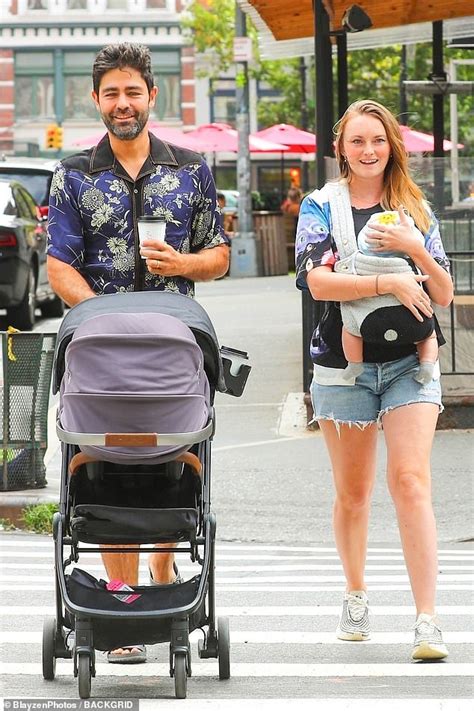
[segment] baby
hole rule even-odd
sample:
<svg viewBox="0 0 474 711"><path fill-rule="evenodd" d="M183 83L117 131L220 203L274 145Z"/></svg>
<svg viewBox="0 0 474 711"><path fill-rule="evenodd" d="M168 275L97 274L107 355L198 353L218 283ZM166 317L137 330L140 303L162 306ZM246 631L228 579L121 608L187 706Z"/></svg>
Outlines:
<svg viewBox="0 0 474 711"><path fill-rule="evenodd" d="M414 379L421 384L428 384L433 378L435 365L438 358L438 344L434 329L429 337L416 343L417 350L420 364ZM349 363L342 376L348 380L358 376L362 373L363 352L363 337L350 333L343 324L342 333L342 344L345 358ZM364 254L383 258L397 256L407 257L397 252L375 252L366 241L370 228L366 225L360 232L357 239L359 251ZM400 224L399 214L395 211L386 211L380 213L376 213L371 216L370 221L375 221L382 225ZM422 234L415 226L413 220L409 217L414 235L424 243L424 238Z"/></svg>

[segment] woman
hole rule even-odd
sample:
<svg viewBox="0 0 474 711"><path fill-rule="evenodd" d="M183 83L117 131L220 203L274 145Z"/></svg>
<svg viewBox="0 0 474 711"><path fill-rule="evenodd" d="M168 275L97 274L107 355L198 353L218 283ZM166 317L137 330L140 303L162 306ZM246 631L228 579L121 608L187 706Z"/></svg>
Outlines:
<svg viewBox="0 0 474 711"><path fill-rule="evenodd" d="M387 479L397 516L403 550L417 611L412 659L441 659L449 655L434 617L437 568L436 529L431 500L430 455L438 415L442 408L439 373L427 384L420 384L412 377L419 365L414 345L385 342L364 344L363 374L348 381L340 377L347 365L341 345L342 324L338 302L358 300L390 293L420 321L432 315L431 302L447 307L452 300L453 290L448 263L439 235L438 225L420 190L409 176L406 153L397 121L387 109L374 101L364 100L351 104L337 126L335 148L340 174L337 189L347 194L349 217L357 234L370 220L371 214L385 210L399 210L401 225L371 225L370 237L373 250L403 252L418 267L411 272L361 276L337 270L341 262L334 239L334 221L330 203L331 183L311 194L302 202L296 242L297 282L299 288L308 288L314 299L329 302L329 307L313 337L311 347L315 370L311 390L314 410L331 459L335 487L334 522L335 539L347 583L337 637L346 640L367 640L370 634L367 592L364 577L370 504L376 469L377 424L382 423L387 451ZM425 237L424 245L415 239L403 209L407 211ZM438 328L439 344L444 342Z"/></svg>

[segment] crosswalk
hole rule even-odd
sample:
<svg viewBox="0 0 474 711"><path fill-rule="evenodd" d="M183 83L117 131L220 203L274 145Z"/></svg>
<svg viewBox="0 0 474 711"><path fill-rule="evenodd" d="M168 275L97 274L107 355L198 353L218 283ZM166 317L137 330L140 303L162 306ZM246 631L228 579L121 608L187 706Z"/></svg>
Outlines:
<svg viewBox="0 0 474 711"><path fill-rule="evenodd" d="M229 543L217 545L217 571L216 586L217 614L229 616L231 629L231 680L219 681L216 660L199 660L196 647L201 632L193 632L193 676L188 682L188 700L176 702L168 670L168 644L148 648L148 664L128 667L108 665L102 653L97 654L97 676L92 685L92 697L141 698L140 710L148 708L146 699L160 699L159 708L167 709L167 703L179 703L193 711L208 708L230 711L245 702L250 709L278 709L290 703L303 710L318 700L324 709L367 708L390 709L393 702L416 697L416 710L425 708L449 711L465 709L472 695L474 550L465 544L440 546L439 559L438 614L450 652L447 662L435 664L412 663L410 657L415 614L401 549L382 545L369 548L367 574L373 633L369 642L349 643L336 640L335 633L344 582L342 571L335 549L330 546L287 546ZM56 682L44 682L41 675L41 634L43 617L54 613L52 540L47 537L5 532L0 535L0 669L3 676L3 697L78 698L70 661L57 660ZM99 578L106 576L98 556L85 553L77 564ZM197 571L186 556L178 557L180 571L186 578ZM146 583L147 569L146 558L141 556L141 582Z"/></svg>

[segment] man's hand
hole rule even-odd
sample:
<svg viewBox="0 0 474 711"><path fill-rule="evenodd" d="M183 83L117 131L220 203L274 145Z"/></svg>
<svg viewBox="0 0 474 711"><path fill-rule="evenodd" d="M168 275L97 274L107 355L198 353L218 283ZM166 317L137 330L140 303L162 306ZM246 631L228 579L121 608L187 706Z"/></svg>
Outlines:
<svg viewBox="0 0 474 711"><path fill-rule="evenodd" d="M150 273L166 277L177 276L185 276L186 266L186 255L179 252L165 242L160 240L146 240L143 244L140 250L141 255L146 258L146 265Z"/></svg>
<svg viewBox="0 0 474 711"><path fill-rule="evenodd" d="M72 266L58 259L48 255L47 258L47 264L48 278L51 286L56 294L69 306L73 306L89 298L95 297L96 295L82 275Z"/></svg>
<svg viewBox="0 0 474 711"><path fill-rule="evenodd" d="M165 242L157 240L146 240L140 250L141 255L146 257L146 265L150 273L165 277L180 276L193 281L204 281L211 280L224 275L229 267L229 246L223 245L203 249L196 253L180 253Z"/></svg>

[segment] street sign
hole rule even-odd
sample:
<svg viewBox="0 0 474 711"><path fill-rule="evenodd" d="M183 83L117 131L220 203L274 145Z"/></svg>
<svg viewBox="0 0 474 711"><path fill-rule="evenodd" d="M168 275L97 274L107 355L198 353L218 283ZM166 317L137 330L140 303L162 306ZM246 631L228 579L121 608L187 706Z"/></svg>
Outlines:
<svg viewBox="0 0 474 711"><path fill-rule="evenodd" d="M239 37L234 37L234 42L233 46L234 50L234 62L250 62L252 59L252 41L250 37Z"/></svg>

